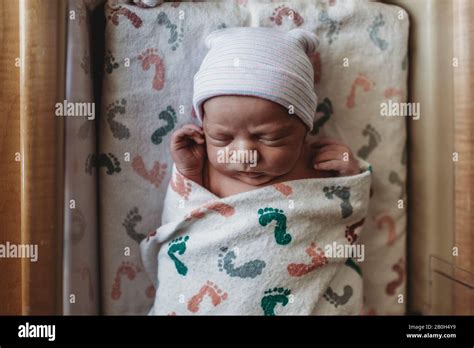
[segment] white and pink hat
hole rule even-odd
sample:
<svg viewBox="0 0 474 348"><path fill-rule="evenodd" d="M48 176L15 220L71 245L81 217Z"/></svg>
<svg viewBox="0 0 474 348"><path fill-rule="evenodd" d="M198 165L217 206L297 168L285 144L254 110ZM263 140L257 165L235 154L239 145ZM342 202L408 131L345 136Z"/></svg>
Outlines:
<svg viewBox="0 0 474 348"><path fill-rule="evenodd" d="M319 42L315 34L304 29L294 29L287 32L278 29L257 27L242 27L221 29L212 32L205 38L205 43L209 50L194 78L193 105L198 119L202 122L203 111L202 104L209 98L221 95L243 95L260 97L278 103L289 110L292 105L294 113L312 130L317 104L317 96L314 89L314 70L308 55L314 52L318 46Z"/></svg>

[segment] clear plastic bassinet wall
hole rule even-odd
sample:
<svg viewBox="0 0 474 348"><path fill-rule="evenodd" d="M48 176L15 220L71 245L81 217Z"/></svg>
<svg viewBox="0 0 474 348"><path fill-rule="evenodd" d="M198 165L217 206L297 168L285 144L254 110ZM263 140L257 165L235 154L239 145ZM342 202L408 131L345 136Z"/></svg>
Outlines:
<svg viewBox="0 0 474 348"><path fill-rule="evenodd" d="M364 287L362 315L447 314L474 314L474 268L471 200L472 106L472 58L467 54L474 32L470 16L474 16L474 5L468 1L401 0L397 1L334 0L278 1L250 0L201 2L167 2L153 6L146 1L50 1L12 2L0 6L0 23L4 23L2 67L18 58L18 68L0 70L2 84L0 126L3 137L0 150L3 158L0 190L5 198L0 204L0 245L38 245L38 261L2 256L0 264L7 276L0 289L0 314L147 314L156 292L142 265L139 244L148 233L160 226L165 192L170 180L172 165L169 146L171 132L186 123L198 123L192 106L193 78L207 50L203 40L212 30L242 26L271 27L286 31L299 27L317 33L321 44L310 57L315 71L314 84L319 100L311 139L327 136L343 140L358 156L373 165L373 193L363 229L353 227L359 243L365 245L365 259L360 264ZM36 54L26 47L44 47L50 54ZM66 117L69 107L73 115L80 104L83 117ZM343 288L333 290L338 296L343 294Z"/></svg>

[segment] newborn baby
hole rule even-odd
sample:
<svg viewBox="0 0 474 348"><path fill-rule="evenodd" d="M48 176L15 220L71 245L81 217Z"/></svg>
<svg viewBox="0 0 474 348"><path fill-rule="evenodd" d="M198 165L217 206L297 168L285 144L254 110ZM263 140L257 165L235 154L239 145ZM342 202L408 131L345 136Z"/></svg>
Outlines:
<svg viewBox="0 0 474 348"><path fill-rule="evenodd" d="M286 32L268 28L234 28L214 31L205 39L209 51L195 76L193 104L202 128L189 123L172 133L171 152L175 165L165 200L161 226L141 242L142 261L156 288L156 298L150 314L188 315L193 314L235 314L258 315L295 314L359 314L362 307L362 280L359 267L350 255L335 256L327 246L352 246L364 221L369 199L370 173L356 160L347 146L335 140L321 139L310 146L307 137L313 127L317 101L314 89L313 70L308 54L314 51L318 43L316 36L308 31L296 29ZM240 161L230 160L234 153L251 154Z"/></svg>
<svg viewBox="0 0 474 348"><path fill-rule="evenodd" d="M203 128L189 123L173 133L171 141L171 153L177 169L183 176L205 187L218 196L225 197L275 183L298 179L354 175L360 172L357 162L347 146L335 140L323 139L310 145L307 140L307 136L313 125L317 102L313 79L314 73L308 55L314 51L318 44L316 36L310 32L297 29L288 34L296 45L283 47L288 54L284 60L269 49L255 46L255 53L240 47L237 40L252 39L252 35L269 35L271 41L274 29L260 28L235 28L216 31L208 37L206 43L211 48L195 78L194 105ZM221 163L219 153L227 148L228 153L238 151L256 154L255 163ZM305 88L301 92L295 88Z"/></svg>

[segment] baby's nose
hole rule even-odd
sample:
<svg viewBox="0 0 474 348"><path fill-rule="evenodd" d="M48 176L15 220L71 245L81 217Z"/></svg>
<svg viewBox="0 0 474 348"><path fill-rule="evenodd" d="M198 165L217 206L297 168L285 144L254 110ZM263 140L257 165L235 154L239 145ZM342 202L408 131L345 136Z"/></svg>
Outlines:
<svg viewBox="0 0 474 348"><path fill-rule="evenodd" d="M254 168L256 166L260 156L257 150L257 148L252 140L241 139L234 141L232 151L238 151L238 155L241 163L245 164L246 169L248 167Z"/></svg>

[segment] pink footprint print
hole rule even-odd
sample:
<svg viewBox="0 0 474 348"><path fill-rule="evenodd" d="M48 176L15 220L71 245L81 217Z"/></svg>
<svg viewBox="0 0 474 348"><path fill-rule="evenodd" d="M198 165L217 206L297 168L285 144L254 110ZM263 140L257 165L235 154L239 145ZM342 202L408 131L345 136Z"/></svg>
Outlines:
<svg viewBox="0 0 474 348"><path fill-rule="evenodd" d="M81 276L82 280L87 280L87 282L89 286L89 298L90 302L93 302L94 300L94 289L93 285L92 276L89 268L85 266L86 267L83 267Z"/></svg>
<svg viewBox="0 0 474 348"><path fill-rule="evenodd" d="M146 242L148 242L150 239L151 238L156 235L157 231L156 233L156 230L154 230L148 233L146 238Z"/></svg>
<svg viewBox="0 0 474 348"><path fill-rule="evenodd" d="M205 296L207 296L211 298L212 303L214 307L218 306L222 301L227 299L228 295L227 293L222 291L217 285L210 281L207 281L205 285L201 288L199 292L190 299L187 305L188 311L195 313L199 311L199 307Z"/></svg>
<svg viewBox="0 0 474 348"><path fill-rule="evenodd" d="M271 15L270 20L275 22L278 25L282 25L283 17L286 16L290 18L294 23L297 27L303 24L304 20L302 16L297 12L286 6L282 5L274 9L272 16Z"/></svg>
<svg viewBox="0 0 474 348"><path fill-rule="evenodd" d="M222 202L213 202L215 203L206 204L204 207L210 210L216 211L216 212L225 217L227 217L232 216L235 212L235 211L234 207Z"/></svg>
<svg viewBox="0 0 474 348"><path fill-rule="evenodd" d="M359 75L354 81L351 87L351 90L349 95L347 98L346 106L349 108L353 108L355 106L355 102L356 94L357 87L361 87L364 91L365 92L367 92L372 89L372 87L376 84L370 80L365 76L361 74L359 74Z"/></svg>
<svg viewBox="0 0 474 348"><path fill-rule="evenodd" d="M359 221L349 226L346 226L345 236L349 243L351 244L355 243L358 237L359 233L356 232L356 229L364 225L365 218L364 218Z"/></svg>
<svg viewBox="0 0 474 348"><path fill-rule="evenodd" d="M153 80L152 87L156 90L160 90L163 88L165 80L165 73L164 64L161 58L158 54L156 48L152 48L144 51L138 58L141 62L142 69L146 71L149 70L152 65L155 67L155 74Z"/></svg>
<svg viewBox="0 0 474 348"><path fill-rule="evenodd" d="M218 202L214 202L208 203L199 208L195 209L191 212L189 214L186 218L186 220L189 220L193 218L198 219L200 219L204 217L207 210L211 210L215 211L221 215L221 216L228 217L232 216L235 212L235 208L225 203L217 201Z"/></svg>
<svg viewBox="0 0 474 348"><path fill-rule="evenodd" d="M396 239L396 225L394 219L389 215L385 213L383 213L375 217L375 222L376 220L377 227L379 230L383 230L385 225L386 226L388 227L387 243L385 244L388 246L392 246Z"/></svg>
<svg viewBox="0 0 474 348"><path fill-rule="evenodd" d="M132 263L124 261L119 267L116 274L112 288L111 296L113 300L118 300L121 296L122 292L121 291L121 279L124 275L130 280L135 279L137 273L140 272L140 269Z"/></svg>
<svg viewBox="0 0 474 348"><path fill-rule="evenodd" d="M403 283L405 272L404 262L401 258L397 263L392 266L392 270L396 272L397 274L397 279L394 280L387 284L386 289L387 296L388 295L394 295L397 288Z"/></svg>
<svg viewBox="0 0 474 348"><path fill-rule="evenodd" d="M155 161L151 170L149 171L147 170L144 162L142 157L139 155L133 159L132 164L133 169L142 177L151 183L157 188L159 187L165 176L167 167L166 163L162 164L161 165L159 161Z"/></svg>
<svg viewBox="0 0 474 348"><path fill-rule="evenodd" d="M146 292L146 297L149 298L154 298L156 294L156 290L154 286L153 285L149 285L146 289L145 294Z"/></svg>
<svg viewBox="0 0 474 348"><path fill-rule="evenodd" d="M384 91L384 95L386 99L393 99L394 97L398 97L400 102L401 100L402 102L403 94L403 90L395 88L388 88Z"/></svg>
<svg viewBox="0 0 474 348"><path fill-rule="evenodd" d="M282 183L278 183L273 185L274 188L285 196L288 196L292 194L293 192L292 187Z"/></svg>
<svg viewBox="0 0 474 348"><path fill-rule="evenodd" d="M192 189L191 184L185 177L178 172L176 171L173 176L172 180L170 181L170 185L173 191L177 193L186 200L188 199Z"/></svg>
<svg viewBox="0 0 474 348"><path fill-rule="evenodd" d="M132 24L137 29L141 27L143 23L142 19L135 13L126 8L122 7L119 7L119 8L111 10L110 16L109 14L107 18L107 19L112 22L115 26L119 26L118 17L121 16L125 16Z"/></svg>
<svg viewBox="0 0 474 348"><path fill-rule="evenodd" d="M297 277L302 276L327 264L328 260L324 253L324 251L318 247L315 243L312 243L311 246L306 249L306 253L310 256L311 260L310 264L300 264L292 263L287 266L288 273L292 276Z"/></svg>

